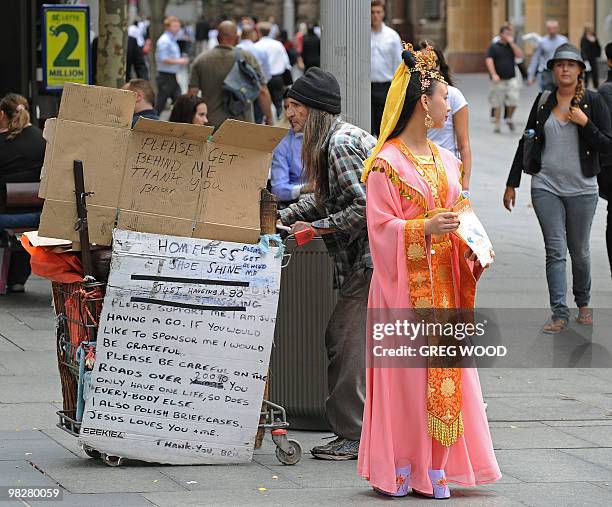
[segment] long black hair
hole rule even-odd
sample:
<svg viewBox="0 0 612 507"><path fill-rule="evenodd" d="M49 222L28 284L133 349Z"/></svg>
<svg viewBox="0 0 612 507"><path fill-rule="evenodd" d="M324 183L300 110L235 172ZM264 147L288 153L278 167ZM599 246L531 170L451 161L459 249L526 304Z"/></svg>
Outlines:
<svg viewBox="0 0 612 507"><path fill-rule="evenodd" d="M423 91L421 87L421 73L412 71L408 85L403 108L394 130L389 137L391 139L398 137L402 131L403 131L415 110L417 104L424 93L429 97L433 95L437 81L431 78L429 87ZM401 54L405 64L410 69L414 69L416 63L412 54L408 51L405 51Z"/></svg>

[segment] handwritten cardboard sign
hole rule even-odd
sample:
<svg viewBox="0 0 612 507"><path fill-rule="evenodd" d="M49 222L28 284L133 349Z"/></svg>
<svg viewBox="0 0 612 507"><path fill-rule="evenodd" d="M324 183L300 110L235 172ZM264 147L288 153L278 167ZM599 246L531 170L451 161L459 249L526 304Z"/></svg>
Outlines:
<svg viewBox="0 0 612 507"><path fill-rule="evenodd" d="M81 442L107 454L153 462L177 464L207 464L251 461L273 338L280 284L280 259L275 257L276 249L264 254L257 245L204 240L115 229L110 276L99 328L91 394L86 404L80 435Z"/></svg>
<svg viewBox="0 0 612 507"><path fill-rule="evenodd" d="M212 127L139 119L134 129L130 129L135 97L133 92L102 87L68 84L64 89L58 118L47 122L44 133L48 139L40 194L45 200L39 231L42 236L79 241L78 234L75 230L76 216L73 171L73 160L83 160L86 192L93 192L87 199L91 243L110 246L113 227L136 231L251 243L257 242L260 234L259 213L260 188L265 187L273 149L286 133L284 129L231 120L226 121L214 135Z"/></svg>

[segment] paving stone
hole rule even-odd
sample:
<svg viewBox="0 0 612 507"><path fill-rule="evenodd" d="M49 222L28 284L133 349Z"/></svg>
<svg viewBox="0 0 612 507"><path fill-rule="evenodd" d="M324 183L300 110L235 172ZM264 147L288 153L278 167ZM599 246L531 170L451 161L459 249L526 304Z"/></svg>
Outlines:
<svg viewBox="0 0 612 507"><path fill-rule="evenodd" d="M109 467L103 464L101 460L90 459L86 460L75 457L70 459L41 460L37 459L31 460L45 473L72 493L129 493L134 492L138 493L160 491L185 491L184 487L158 471L151 466L131 465L116 467Z"/></svg>
<svg viewBox="0 0 612 507"><path fill-rule="evenodd" d="M492 427L491 432L495 449L537 449L548 448L552 449L559 448L573 448L596 447L593 443L548 426L541 425L538 427L527 427L521 428L514 425L509 425L515 427Z"/></svg>
<svg viewBox="0 0 612 507"><path fill-rule="evenodd" d="M21 460L4 461L0 461L0 486L9 486L22 487L26 486L47 487L56 487L58 483L35 468L26 460Z"/></svg>
<svg viewBox="0 0 612 507"><path fill-rule="evenodd" d="M78 442L78 438L57 427L42 430L42 432L46 437L51 439L68 450L73 454L85 458L89 458L82 450Z"/></svg>
<svg viewBox="0 0 612 507"><path fill-rule="evenodd" d="M277 473L270 468L263 466L257 462L247 464L220 466L209 465L195 466L170 466L156 467L156 470L165 475L188 490L204 490L227 489L227 479L231 477L232 489L236 491L247 490L257 490L257 488L275 489L280 488L295 488L297 483L289 479L287 474Z"/></svg>
<svg viewBox="0 0 612 507"><path fill-rule="evenodd" d="M42 432L37 430L24 430L22 431L0 431L0 442L12 440L35 440L33 439L45 440L49 437Z"/></svg>
<svg viewBox="0 0 612 507"><path fill-rule="evenodd" d="M0 358L0 363L11 375L20 376L33 376L41 375L48 376L55 375L59 376L57 362L57 355L55 350L51 351L43 351L38 350L25 352L20 351L14 352L3 352Z"/></svg>
<svg viewBox="0 0 612 507"><path fill-rule="evenodd" d="M284 476L293 482L304 488L361 487L367 487L367 482L362 478L358 476L356 468L358 462L354 461L338 462L334 461L318 460L314 458L309 454L303 455L302 460L297 464L293 466L286 466L279 463L275 456L269 455L260 456L256 457L257 462L262 464L269 468L275 475Z"/></svg>
<svg viewBox="0 0 612 507"><path fill-rule="evenodd" d="M0 431L13 431L17 429L24 430L52 428L58 422L57 409L52 403L30 403L10 404L0 403Z"/></svg>
<svg viewBox="0 0 612 507"><path fill-rule="evenodd" d="M558 427L559 431L572 435L578 438L591 443L597 447L612 447L612 420L610 425L603 426L563 426Z"/></svg>
<svg viewBox="0 0 612 507"><path fill-rule="evenodd" d="M500 450L495 452L501 469L506 471L513 476L524 482L535 482L539 483L573 481L605 481L612 480L611 472L605 468L596 464L587 462L581 458L570 454L575 450L568 451L541 449L527 449L523 450ZM589 449L584 451L588 453L596 449Z"/></svg>
<svg viewBox="0 0 612 507"><path fill-rule="evenodd" d="M553 484L545 485L533 483L516 485L512 484L502 484L489 486L491 490L506 497L512 498L529 507L581 507L607 506L612 505L612 491L607 491L592 484L581 482L557 482Z"/></svg>
<svg viewBox="0 0 612 507"><path fill-rule="evenodd" d="M57 502L49 501L40 502L28 501L32 506L49 507L98 507L102 506L107 507L151 507L153 504L140 494L134 493L92 494L76 494L64 493L62 500Z"/></svg>
<svg viewBox="0 0 612 507"><path fill-rule="evenodd" d="M24 403L35 402L42 403L50 401L62 401L60 374L56 372L50 375L14 376L0 376L0 403Z"/></svg>
<svg viewBox="0 0 612 507"><path fill-rule="evenodd" d="M34 459L71 458L75 456L65 448L49 438L43 439L35 438L30 440L22 439L0 440L0 461L7 460L26 460L30 461Z"/></svg>
<svg viewBox="0 0 612 507"><path fill-rule="evenodd" d="M608 475L603 480L608 481L612 481L612 448L609 447L605 448L575 449L567 449L562 451L570 456L574 456L582 460L586 463L595 465L603 468L608 471Z"/></svg>
<svg viewBox="0 0 612 507"><path fill-rule="evenodd" d="M392 502L423 507L439 507L439 501L426 499L409 495L401 499L394 499L383 497L375 492L370 488L325 488L321 489L270 490L264 491L231 492L224 490L217 490L209 492L204 499L195 492L170 494L166 493L148 493L143 495L156 505L177 507L188 506L233 506L246 505L250 506L283 507L341 506L366 507L374 505L388 505ZM517 507L523 504L483 488L466 490L459 488L453 490L453 497L443 504L449 507L459 506L474 507Z"/></svg>
<svg viewBox="0 0 612 507"><path fill-rule="evenodd" d="M0 352L18 351L21 350L15 343L11 341L3 335L0 332Z"/></svg>
<svg viewBox="0 0 612 507"><path fill-rule="evenodd" d="M538 398L525 398L508 396L503 398L488 400L489 405L487 415L494 420L531 420L554 419L568 420L587 419L601 419L605 418L606 411L602 409L588 405L577 400L563 397L559 395L554 397L543 396Z"/></svg>

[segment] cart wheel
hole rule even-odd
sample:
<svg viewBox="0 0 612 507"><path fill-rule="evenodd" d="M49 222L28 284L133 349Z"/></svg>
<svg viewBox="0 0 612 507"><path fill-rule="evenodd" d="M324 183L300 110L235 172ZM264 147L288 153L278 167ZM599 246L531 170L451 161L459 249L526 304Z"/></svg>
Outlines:
<svg viewBox="0 0 612 507"><path fill-rule="evenodd" d="M84 445L83 444L82 448L85 453L90 457L96 459L100 458L102 454L98 451L88 446Z"/></svg>
<svg viewBox="0 0 612 507"><path fill-rule="evenodd" d="M301 446L299 442L292 439L288 439L287 441L290 447L290 452L288 453L284 451L279 447L276 448L276 457L282 464L287 465L293 465L299 462L301 458L302 452Z"/></svg>
<svg viewBox="0 0 612 507"><path fill-rule="evenodd" d="M103 462L107 465L111 467L117 467L121 465L123 461L122 457L115 456L104 454L106 453L101 453L101 458Z"/></svg>

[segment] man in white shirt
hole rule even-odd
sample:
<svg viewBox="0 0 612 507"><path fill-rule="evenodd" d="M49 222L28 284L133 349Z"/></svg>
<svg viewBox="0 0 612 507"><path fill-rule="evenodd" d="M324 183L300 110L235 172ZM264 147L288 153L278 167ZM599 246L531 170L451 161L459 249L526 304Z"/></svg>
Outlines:
<svg viewBox="0 0 612 507"><path fill-rule="evenodd" d="M399 33L384 24L385 9L385 0L371 0L371 7L371 131L373 135L378 136L388 90L396 70L402 61L401 56L403 49Z"/></svg>
<svg viewBox="0 0 612 507"><path fill-rule="evenodd" d="M555 20L549 20L546 22L547 36L542 37L532 57L528 70L528 84L532 85L537 78L541 91L547 90L553 91L556 86L551 72L547 67L548 60L552 58L557 48L561 45L568 42L567 37L559 34L559 23Z"/></svg>
<svg viewBox="0 0 612 507"><path fill-rule="evenodd" d="M283 77L288 70L289 77L291 67L287 53L282 43L270 37L271 24L267 22L260 22L257 27L262 39L255 43L254 47L268 54L269 69L270 75L268 83L268 87L276 110L277 117L280 117L283 110L283 100L285 81Z"/></svg>
<svg viewBox="0 0 612 507"><path fill-rule="evenodd" d="M265 77L266 85L271 77L270 70L269 57L267 52L262 47L255 44L258 38L254 25L244 24L242 28L241 41L236 47L240 48L251 53L258 61ZM261 124L263 120L263 112L256 101L254 104L254 115L255 123Z"/></svg>

